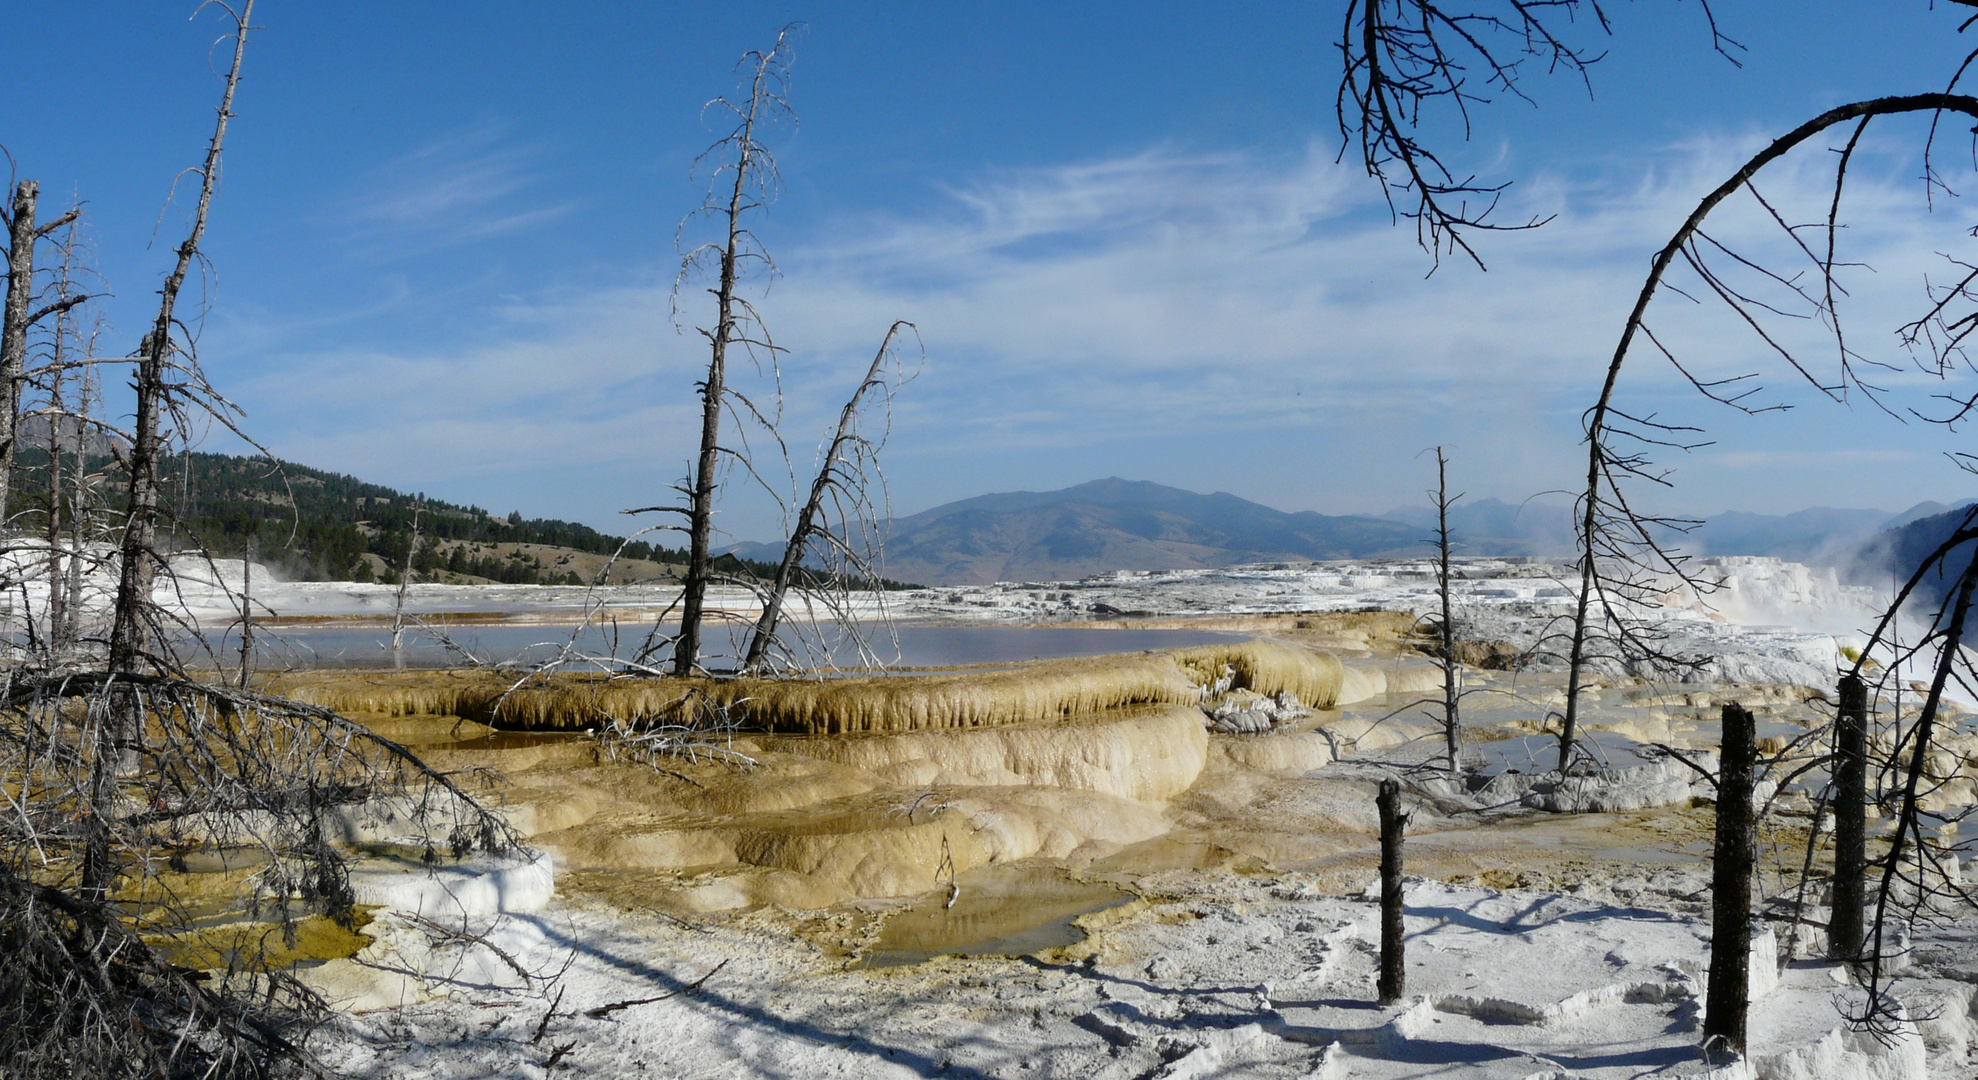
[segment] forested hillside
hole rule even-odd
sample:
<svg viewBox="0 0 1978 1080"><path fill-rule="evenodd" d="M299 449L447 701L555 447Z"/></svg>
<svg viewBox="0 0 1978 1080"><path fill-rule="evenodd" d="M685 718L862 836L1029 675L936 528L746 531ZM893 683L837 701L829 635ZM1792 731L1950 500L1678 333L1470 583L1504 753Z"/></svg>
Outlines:
<svg viewBox="0 0 1978 1080"><path fill-rule="evenodd" d="M462 506L307 467L215 454L195 453L171 463L167 510L180 532L196 545L230 557L244 553L251 538L260 561L281 564L282 571L296 578L364 579L373 562L361 558L368 552L384 564L372 573L391 578L406 561L417 507L420 548L411 562L416 573L428 579L441 570L507 583L578 583L573 572L548 570L522 558L492 550L494 545L533 544L607 556L624 541L575 522L524 517L517 511L500 518L477 506ZM684 562L684 553L636 540L624 550L622 558L671 564Z"/></svg>
<svg viewBox="0 0 1978 1080"><path fill-rule="evenodd" d="M419 580L483 580L506 583L577 584L625 541L578 523L548 518L524 518L518 510L499 517L478 506L455 504L292 463L197 452L167 459L164 529L176 548L204 548L219 557L239 557L248 552L290 580L396 580L411 548L416 507L419 543L411 564ZM23 449L18 458L11 515L17 527L34 533L46 527L47 454L41 449ZM637 540L625 545L612 581L666 576L685 561L684 551ZM114 513L123 487L121 472L110 456L92 456L89 464L105 510ZM771 575L773 565L724 557L728 571Z"/></svg>

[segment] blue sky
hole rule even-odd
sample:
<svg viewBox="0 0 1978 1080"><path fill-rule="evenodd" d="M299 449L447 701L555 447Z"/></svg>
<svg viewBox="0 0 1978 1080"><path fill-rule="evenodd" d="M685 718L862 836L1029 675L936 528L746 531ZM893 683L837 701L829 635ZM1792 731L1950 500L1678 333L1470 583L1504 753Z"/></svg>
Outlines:
<svg viewBox="0 0 1978 1080"><path fill-rule="evenodd" d="M799 20L792 98L801 125L776 137L785 190L756 226L784 270L759 305L787 356L785 429L799 467L892 318L919 324L926 368L901 396L886 464L896 513L993 490L1054 488L1112 474L1236 494L1287 510L1373 512L1422 499L1424 446L1447 444L1462 488L1511 500L1572 483L1578 424L1649 256L1697 198L1763 140L1844 99L1939 88L1978 35L1953 33L1965 9L1917 0L1718 3L1723 29L1749 47L1741 69L1714 55L1695 0L1611 4L1615 35L1578 27L1588 45L1609 50L1587 91L1569 79L1529 79L1536 102L1485 107L1459 159L1484 176L1515 180L1509 211L1559 215L1541 231L1484 238L1488 274L1451 261L1432 277L1408 227L1392 228L1371 182L1335 160L1336 4L734 4L261 2L211 227L202 357L215 382L247 410L247 428L279 456L450 499L624 529L619 508L655 502L692 456L699 295L685 297L682 334L669 316L676 221L699 201L688 166L712 136L698 107L732 86L735 58ZM131 347L185 218L162 205L176 172L197 160L218 91L215 19L182 2L47 6L8 81L23 89L0 141L52 202L79 192L114 299L103 304L119 349ZM1676 457L1675 509L1782 512L1820 504L1888 507L1972 494L1941 429L1819 402L1781 376L1722 313L1673 302L1662 327L1710 372L1763 369L1792 412L1745 420L1703 405L1644 354L1624 389L1634 407L1707 425L1717 445ZM1965 201L1922 202L1913 129L1893 125L1868 148L1858 169L1861 339L1880 350L1937 254L1969 243ZM738 489L723 526L741 540L775 535L774 507ZM1820 151L1771 182L1782 205L1820 206Z"/></svg>

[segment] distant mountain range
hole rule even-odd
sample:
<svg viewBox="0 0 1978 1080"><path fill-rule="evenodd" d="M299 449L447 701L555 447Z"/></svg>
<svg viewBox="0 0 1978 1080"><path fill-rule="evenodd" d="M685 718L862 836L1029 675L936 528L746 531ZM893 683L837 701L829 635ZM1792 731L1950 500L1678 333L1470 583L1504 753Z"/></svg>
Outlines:
<svg viewBox="0 0 1978 1080"><path fill-rule="evenodd" d="M1864 583L1897 588L1958 529L1964 526L1972 508L1970 503L1952 506L1931 502L1900 516L1860 549L1851 568L1852 576ZM1919 582L1911 608L1919 611L1935 607L1945 599L1974 556L1971 548L1951 552L1936 572L1927 574Z"/></svg>
<svg viewBox="0 0 1978 1080"><path fill-rule="evenodd" d="M1206 568L1243 563L1416 555L1428 552L1436 517L1431 507L1400 507L1378 516L1329 516L1313 512L1285 513L1224 492L1205 495L1163 485L1114 477L1055 491L998 493L957 501L894 520L886 544L887 576L930 584L1071 580L1107 571ZM1780 516L1728 511L1685 533L1666 533L1670 543L1703 555L1762 555L1847 569L1851 578L1886 580L1884 564L1897 547L1883 532L1930 520L1950 509L1942 503L1924 503L1899 515L1879 510L1814 508ZM1451 511L1451 527L1461 555L1564 556L1575 550L1571 506L1562 499L1538 499L1520 505L1489 498L1460 501ZM780 544L738 544L728 549L743 558L775 559Z"/></svg>
<svg viewBox="0 0 1978 1080"><path fill-rule="evenodd" d="M1943 503L1925 503L1899 516L1885 511L1818 507L1780 516L1731 511L1713 516L1687 531L1660 529L1661 540L1699 555L1761 555L1820 565L1842 565L1882 528L1944 511ZM1450 512L1452 533L1460 539L1465 554L1521 554L1564 556L1576 551L1571 505L1562 500L1534 500L1521 506L1489 498L1458 503ZM1404 507L1388 511L1380 517L1406 523L1426 531L1435 527L1435 511L1429 507Z"/></svg>
<svg viewBox="0 0 1978 1080"><path fill-rule="evenodd" d="M1054 491L994 493L949 503L892 521L884 550L889 581L943 585L1076 579L1110 571L1212 568L1243 563L1413 556L1430 553L1436 514L1428 507L1400 507L1378 516L1283 512L1227 493L1201 494L1163 485L1112 477ZM248 550L292 580L339 579L411 562L426 579L559 582L574 578L557 553L603 555L620 550L621 540L573 522L489 513L290 463L198 453L171 465L188 482L172 486L167 508L182 542L233 558ZM1878 510L1814 508L1780 516L1731 511L1665 540L1698 554L1771 556L1839 569L1847 581L1884 586L1909 572L1963 520L1964 505L1924 502L1898 515ZM1450 513L1459 555L1566 556L1575 551L1571 503L1556 496L1509 504L1495 498L1462 499ZM45 480L46 453L32 446L18 453L10 510L19 521L34 519ZM730 545L726 572L769 575L784 554L782 541ZM635 540L621 554L657 573L677 574L686 554ZM114 474L117 466L105 454L91 453L91 467ZM419 552L412 553L414 506L419 506ZM1922 590L1928 599L1942 589L1933 581Z"/></svg>
<svg viewBox="0 0 1978 1080"><path fill-rule="evenodd" d="M1215 567L1255 561L1354 558L1423 550L1421 531L1407 524L1378 518L1282 512L1226 493L1204 495L1148 482L1107 478L1056 491L990 494L946 504L893 521L885 545L886 576L931 584L1069 580L1117 569L1159 570ZM745 544L729 549L746 558L768 558L776 544Z"/></svg>
<svg viewBox="0 0 1978 1080"><path fill-rule="evenodd" d="M1055 491L996 493L952 502L892 521L885 548L887 578L932 585L1071 580L1111 571L1211 568L1244 563L1409 556L1429 553L1435 518L1428 507L1401 507L1378 516L1287 513L1227 493L1201 494L1154 483L1113 477ZM288 577L345 578L367 565L402 566L411 547L413 504L422 506L415 568L429 577L445 572L503 581L563 581L570 573L526 559L518 546L549 546L583 554L616 551L620 541L575 523L508 515L411 496L347 476L289 464L277 475L266 461L194 453L185 503L168 508L191 541L228 557L252 547ZM1880 585L1906 573L1963 519L1960 507L1925 502L1898 515L1876 510L1815 508L1780 516L1731 511L1669 541L1701 555L1765 555L1840 568L1847 580ZM1487 498L1461 501L1451 511L1451 525L1460 555L1563 556L1574 550L1570 503L1553 497L1512 504ZM782 542L733 544L727 552L752 566L732 565L732 572L770 573L782 554ZM40 460L32 449L17 459L19 511L30 511ZM626 556L677 565L685 554L635 541Z"/></svg>

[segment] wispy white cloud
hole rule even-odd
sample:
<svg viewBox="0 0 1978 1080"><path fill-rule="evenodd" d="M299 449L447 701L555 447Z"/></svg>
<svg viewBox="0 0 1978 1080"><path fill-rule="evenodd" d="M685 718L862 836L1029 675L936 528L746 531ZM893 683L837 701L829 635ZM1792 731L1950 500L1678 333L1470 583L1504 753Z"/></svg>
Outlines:
<svg viewBox="0 0 1978 1080"><path fill-rule="evenodd" d="M491 238L511 234L564 218L575 208L572 202L518 205L540 188L545 178L540 149L518 144L501 124L486 123L441 135L372 169L342 211L350 222L401 238L416 246Z"/></svg>
<svg viewBox="0 0 1978 1080"><path fill-rule="evenodd" d="M1368 184L1319 147L1291 157L1154 150L1116 159L997 173L951 187L930 211L838 218L778 248L784 275L761 305L785 355L789 437L799 461L893 318L914 320L929 348L925 374L900 401L892 473L906 509L991 488L1057 486L1114 470L1297 508L1376 509L1418 497L1413 452L1434 442L1459 446L1473 493L1513 498L1571 482L1580 411L1591 399L1650 256L1698 197L1749 152L1749 140L1719 139L1674 148L1654 162L1588 179L1538 178L1507 211L1558 214L1543 230L1486 238L1487 274L1448 260L1435 276ZM252 395L279 414L296 416L284 443L351 469L460 478L598 476L561 492L573 512L602 513L608 474L654 488L677 475L691 452L698 337L673 331L664 284L634 284L575 297L548 293L495 310L494 344L410 354L388 348L286 355L274 371L309 370L306 402L275 372ZM1873 267L1850 272L1844 312L1859 319L1858 348L1871 359L1907 364L1888 332L1917 301L1920 278L1963 233L1961 209L1927 215L1901 158L1873 147L1856 161L1847 257ZM1824 485L1896 464L1919 473L1935 431L1895 427L1860 408L1847 445L1744 446L1727 413L1710 414L1729 441L1688 465L1694 500L1774 510L1821 499ZM475 134L404 161L405 184L375 210L378 222L478 220L531 183L525 162ZM1657 335L1703 378L1763 370L1783 401L1807 397L1763 343L1722 309L1669 292L1651 312ZM1793 222L1819 218L1831 163L1812 152L1761 179L1761 191ZM1660 407L1697 408L1676 371L1645 351L1635 358L1623 392ZM1795 254L1748 199L1713 224L1713 235L1780 260ZM1815 324L1782 320L1778 332L1828 367ZM1711 485L1711 463L1737 471L1744 490ZM739 507L737 532L767 531L759 512ZM1781 477L1758 493L1748 487L1756 468ZM1909 393L1910 375L1886 372L1892 394Z"/></svg>

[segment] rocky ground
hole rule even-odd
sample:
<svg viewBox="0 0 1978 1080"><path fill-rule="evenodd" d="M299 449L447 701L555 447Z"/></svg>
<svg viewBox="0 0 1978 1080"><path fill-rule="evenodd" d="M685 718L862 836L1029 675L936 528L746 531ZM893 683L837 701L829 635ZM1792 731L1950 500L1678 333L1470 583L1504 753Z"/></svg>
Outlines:
<svg viewBox="0 0 1978 1080"><path fill-rule="evenodd" d="M1821 963L1797 962L1754 1002L1751 1073L1717 1073L1697 1051L1702 974L1708 958L1707 879L1695 865L1581 872L1574 894L1411 881L1408 891L1409 997L1393 1008L1373 1004L1378 906L1337 867L1325 872L1181 868L1137 877L1138 900L1083 917L1084 941L1031 956L949 956L880 970L856 966L883 921L872 906L810 912L764 909L719 919L683 919L577 892L540 911L456 920L476 941L448 940L387 914L371 926L379 941L354 960L369 987L396 984L399 1001L365 1000L330 1039L329 1062L358 1076L965 1077L1348 1077L1605 1078L1696 1075L1847 1078L1969 1076L1973 966L1969 922L1937 928L1933 947L1891 989L1922 1022L1886 1044L1848 1031L1840 1010L1860 1007L1862 994Z"/></svg>
<svg viewBox="0 0 1978 1080"><path fill-rule="evenodd" d="M908 845L892 857L927 860L925 884L900 895L798 905L749 902L741 885L762 868L612 865L565 828L539 837L560 862L553 900L520 883L474 895L382 890L364 951L317 967L310 978L350 1011L324 1044L330 1062L358 1076L965 1077L1676 1077L1959 1077L1969 1075L1978 924L1955 914L1917 929L1907 968L1889 989L1915 1019L1889 1045L1848 1030L1842 1014L1865 1000L1846 971L1817 961L1818 931L1794 928L1776 905L1761 941L1799 956L1755 999L1751 1071L1721 1073L1696 1050L1708 943L1710 808L1662 763L1614 762L1653 774L1653 783L1609 785L1610 795L1661 791L1661 803L1605 813L1556 813L1498 799L1439 796L1432 777L1415 782L1408 860L1409 996L1394 1008L1374 1005L1373 782L1433 757L1438 741L1408 714L1384 720L1405 693L1307 720L1345 737L1342 760L1285 769L1261 748L1302 735L1214 736L1200 775L1166 802L1090 800L1066 813L1132 809L1159 825L1142 840L1094 825L1072 850L979 864L943 879L932 855ZM1763 687L1680 693L1609 687L1592 717L1613 727L1649 711L1673 734L1696 736L1717 698L1738 693L1785 727L1818 709ZM601 782L564 742L555 753L504 741L511 784L579 802ZM1761 839L1761 897L1793 896L1809 815L1781 814ZM1019 792L947 792L1014 812ZM1526 737L1501 725L1472 733L1486 747ZM637 832L606 812L611 836Z"/></svg>

